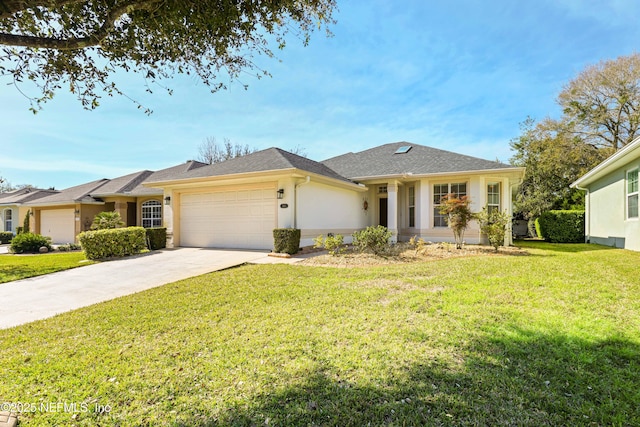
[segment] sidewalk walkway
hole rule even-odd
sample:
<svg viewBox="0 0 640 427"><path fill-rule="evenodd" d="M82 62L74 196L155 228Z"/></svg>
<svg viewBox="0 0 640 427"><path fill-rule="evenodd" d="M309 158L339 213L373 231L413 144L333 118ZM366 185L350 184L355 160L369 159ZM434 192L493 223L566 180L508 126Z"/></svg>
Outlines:
<svg viewBox="0 0 640 427"><path fill-rule="evenodd" d="M51 274L7 283L0 284L0 329L4 329L33 321L51 317L57 314L98 303L191 277L248 263L295 263L303 258L278 258L270 257L264 252L236 250L224 250L193 248L163 249L142 255L104 262Z"/></svg>

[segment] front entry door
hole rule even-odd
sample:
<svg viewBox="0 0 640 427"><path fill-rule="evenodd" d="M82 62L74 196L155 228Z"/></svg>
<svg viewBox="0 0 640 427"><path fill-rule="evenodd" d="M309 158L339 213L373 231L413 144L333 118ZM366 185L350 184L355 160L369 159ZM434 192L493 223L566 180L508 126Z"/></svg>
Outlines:
<svg viewBox="0 0 640 427"><path fill-rule="evenodd" d="M379 201L379 225L386 227L388 226L388 199L386 198L380 198Z"/></svg>

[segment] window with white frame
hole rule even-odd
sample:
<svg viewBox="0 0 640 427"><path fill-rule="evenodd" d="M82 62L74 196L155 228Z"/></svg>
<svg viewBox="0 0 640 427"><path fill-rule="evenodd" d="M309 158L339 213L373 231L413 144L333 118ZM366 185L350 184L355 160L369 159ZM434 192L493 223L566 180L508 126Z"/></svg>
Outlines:
<svg viewBox="0 0 640 427"><path fill-rule="evenodd" d="M487 212L491 213L495 211L500 211L500 183L487 183Z"/></svg>
<svg viewBox="0 0 640 427"><path fill-rule="evenodd" d="M409 227L415 227L415 186L412 186L408 187L408 211Z"/></svg>
<svg viewBox="0 0 640 427"><path fill-rule="evenodd" d="M638 173L638 168L627 172L627 218L639 218L638 199L639 192Z"/></svg>
<svg viewBox="0 0 640 427"><path fill-rule="evenodd" d="M440 209L442 198L449 194L453 194L455 197L459 198L467 195L467 182L463 183L434 184L433 191L434 222L434 227L447 227L447 216L440 213Z"/></svg>
<svg viewBox="0 0 640 427"><path fill-rule="evenodd" d="M154 200L150 200L142 204L142 225L144 228L161 227L162 225L162 205L160 201Z"/></svg>
<svg viewBox="0 0 640 427"><path fill-rule="evenodd" d="M13 232L13 221L12 219L13 213L12 209L6 209L5 208L3 218L4 216L4 231L9 232Z"/></svg>

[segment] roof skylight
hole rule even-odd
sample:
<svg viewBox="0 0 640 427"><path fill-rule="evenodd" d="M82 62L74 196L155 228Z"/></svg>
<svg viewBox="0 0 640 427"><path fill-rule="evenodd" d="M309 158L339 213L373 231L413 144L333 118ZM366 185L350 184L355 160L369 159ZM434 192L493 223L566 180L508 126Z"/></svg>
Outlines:
<svg viewBox="0 0 640 427"><path fill-rule="evenodd" d="M412 149L412 146L401 146L396 150L394 154L404 154L408 152Z"/></svg>

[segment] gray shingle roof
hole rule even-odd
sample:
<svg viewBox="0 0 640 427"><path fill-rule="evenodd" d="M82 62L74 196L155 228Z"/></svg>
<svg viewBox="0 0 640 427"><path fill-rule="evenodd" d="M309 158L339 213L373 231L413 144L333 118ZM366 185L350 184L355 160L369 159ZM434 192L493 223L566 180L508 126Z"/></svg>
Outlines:
<svg viewBox="0 0 640 427"><path fill-rule="evenodd" d="M107 178L98 180L72 187L62 190L55 194L44 197L32 202L26 203L28 205L42 205L51 204L74 203L90 203L98 201L89 195L94 192L102 186L109 182Z"/></svg>
<svg viewBox="0 0 640 427"><path fill-rule="evenodd" d="M0 193L0 205L17 204L26 203L35 200L54 194L55 194L59 191L55 190L47 189L27 188L17 190L13 191L4 193Z"/></svg>
<svg viewBox="0 0 640 427"><path fill-rule="evenodd" d="M143 182L154 182L170 180L181 176L190 171L208 166L206 163L190 160L185 163L151 173ZM135 196L148 195L155 195L164 193L162 189L147 187L143 186L141 181L136 187L131 190L130 194Z"/></svg>
<svg viewBox="0 0 640 427"><path fill-rule="evenodd" d="M141 171L131 174L109 180L110 181L98 188L95 192L91 193L91 196L96 197L120 194L128 194L154 172L145 169L145 171Z"/></svg>
<svg viewBox="0 0 640 427"><path fill-rule="evenodd" d="M348 182L350 181L323 164L278 148L270 148L242 156L188 171L179 176L174 176L167 179L155 179L155 177L151 177L146 181L147 183L163 181L174 179L184 179L213 176L220 176L245 173L280 170L296 169Z"/></svg>
<svg viewBox="0 0 640 427"><path fill-rule="evenodd" d="M350 153L325 160L321 162L338 173L351 179L356 179L370 177L402 175L410 173L416 175L425 175L442 173L463 172L512 168L513 166L495 161L491 161L408 142L396 142L376 147L356 153ZM398 149L406 146L412 146L408 152L401 154L395 154Z"/></svg>

